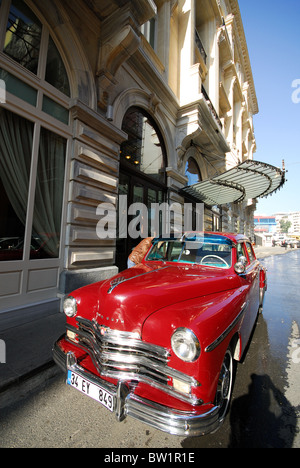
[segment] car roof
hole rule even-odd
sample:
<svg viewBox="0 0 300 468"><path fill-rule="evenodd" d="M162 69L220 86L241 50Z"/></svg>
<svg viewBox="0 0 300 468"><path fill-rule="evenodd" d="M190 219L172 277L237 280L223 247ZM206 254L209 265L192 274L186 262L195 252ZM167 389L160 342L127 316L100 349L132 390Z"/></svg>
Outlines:
<svg viewBox="0 0 300 468"><path fill-rule="evenodd" d="M227 232L208 231L204 231L204 234L211 235L216 235L226 237L232 241L236 243L242 241L249 241L249 238L243 234ZM193 233L196 234L203 234L203 232L199 231L193 231ZM184 233L186 234L190 234L192 231L188 232L190 233Z"/></svg>
<svg viewBox="0 0 300 468"><path fill-rule="evenodd" d="M228 232L208 231L188 231L183 233L183 236L178 237L177 239L183 239L188 237L195 236L199 235L199 237L203 236L203 234L207 236L212 235L213 235L226 238L230 240L233 244L235 244L242 241L250 241L248 237L243 234L233 233ZM176 236L173 236L169 238L163 237L155 238L158 240L172 240L176 239Z"/></svg>
<svg viewBox="0 0 300 468"><path fill-rule="evenodd" d="M227 237L233 241L237 242L242 241L249 241L249 238L243 234L226 232L211 232L211 234L214 234L222 236Z"/></svg>

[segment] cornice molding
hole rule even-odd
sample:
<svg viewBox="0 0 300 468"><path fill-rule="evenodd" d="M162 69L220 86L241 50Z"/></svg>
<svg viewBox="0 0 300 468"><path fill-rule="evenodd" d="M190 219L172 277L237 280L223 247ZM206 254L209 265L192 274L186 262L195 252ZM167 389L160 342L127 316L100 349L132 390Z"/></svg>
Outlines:
<svg viewBox="0 0 300 468"><path fill-rule="evenodd" d="M237 34L239 41L240 51L243 59L246 76L246 81L248 81L250 89L251 102L253 114L257 114L259 112L257 99L252 71L249 54L246 38L241 15L240 9L237 0L228 0L228 4L229 4L232 15L234 15L234 26L235 34Z"/></svg>

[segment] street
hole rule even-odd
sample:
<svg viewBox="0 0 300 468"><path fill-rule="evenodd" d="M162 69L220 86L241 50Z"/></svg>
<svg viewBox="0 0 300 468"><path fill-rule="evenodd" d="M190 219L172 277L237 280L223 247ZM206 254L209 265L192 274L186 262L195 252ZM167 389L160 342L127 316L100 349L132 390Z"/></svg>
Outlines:
<svg viewBox="0 0 300 468"><path fill-rule="evenodd" d="M300 353L299 314L300 292L299 284L300 270L300 249L288 252L284 255L275 255L263 258L262 262L268 270L268 290L266 294L263 314L259 316L249 347L242 363L238 363L234 387L233 396L230 410L223 425L216 433L200 438L182 438L169 435L129 418L121 423L116 422L114 415L92 400L65 385L65 379L62 373L48 381L39 390L24 398L21 394L13 405L1 410L0 421L0 447L73 448L78 447L127 449L148 448L192 449L203 448L300 448L299 420L300 408L299 396L300 380Z"/></svg>

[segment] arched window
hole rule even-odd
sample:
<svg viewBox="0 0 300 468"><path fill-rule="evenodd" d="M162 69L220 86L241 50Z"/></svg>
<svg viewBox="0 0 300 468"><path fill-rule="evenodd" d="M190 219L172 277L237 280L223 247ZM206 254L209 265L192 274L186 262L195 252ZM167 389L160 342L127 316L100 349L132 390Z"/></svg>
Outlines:
<svg viewBox="0 0 300 468"><path fill-rule="evenodd" d="M185 174L188 179L187 184L187 186L193 185L202 180L201 173L198 165L195 159L192 156L187 158L185 169ZM196 201L192 199L192 201L188 197L185 202L188 203L192 205L191 219L192 223L192 229L194 229L198 228L199 224L199 219L197 219L197 214Z"/></svg>
<svg viewBox="0 0 300 468"><path fill-rule="evenodd" d="M36 16L29 8L23 0L0 0L0 31L6 32L0 35L0 49L3 53L0 57L0 79L5 85L5 91L42 111L66 125L70 122L68 108L70 93L70 87L66 68L55 43L46 26L42 24ZM38 99L38 91L43 99Z"/></svg>
<svg viewBox="0 0 300 468"><path fill-rule="evenodd" d="M190 157L187 161L186 163L185 174L188 178L188 182L187 185L192 185L202 180L201 174L200 170L196 161L193 157Z"/></svg>
<svg viewBox="0 0 300 468"><path fill-rule="evenodd" d="M5 89L5 101L0 108L0 262L18 260L23 261L60 258L60 241L65 175L65 161L71 130L69 124L69 109L70 87L66 68L56 45L48 29L23 0L0 0L0 79Z"/></svg>
<svg viewBox="0 0 300 468"><path fill-rule="evenodd" d="M65 67L62 59L53 40L50 36L46 37L42 35L43 29L43 25L32 11L23 0L1 0L3 11L9 6L9 11L6 26L6 30L3 47L3 52L9 57L26 69L43 79L47 82L66 95L70 97L70 90L69 83ZM46 62L41 60L46 50Z"/></svg>
<svg viewBox="0 0 300 468"><path fill-rule="evenodd" d="M165 164L166 154L163 139L157 126L153 119L143 110L132 106L127 112L123 121L122 130L128 134L128 140L121 145L121 164L125 164L127 167L139 172L161 183L165 183Z"/></svg>
<svg viewBox="0 0 300 468"><path fill-rule="evenodd" d="M119 195L127 196L127 208L136 203L142 203L148 208L148 223L147 221L148 233L145 234L151 236L151 228L154 224L154 212L151 208L152 204L160 204L165 201L167 189L166 184L166 175L165 171L166 163L166 152L163 138L156 123L143 109L135 107L131 107L126 113L123 120L122 130L128 135L128 140L121 145L120 152L120 162ZM121 236L117 241L117 248L116 263L120 270L126 269L127 264L127 258L133 247L139 243L141 237L135 238ZM119 226L119 234L124 230L127 232L127 226ZM160 219L159 229L161 233L162 220ZM133 218L128 216L128 224ZM138 224L137 231L142 227Z"/></svg>

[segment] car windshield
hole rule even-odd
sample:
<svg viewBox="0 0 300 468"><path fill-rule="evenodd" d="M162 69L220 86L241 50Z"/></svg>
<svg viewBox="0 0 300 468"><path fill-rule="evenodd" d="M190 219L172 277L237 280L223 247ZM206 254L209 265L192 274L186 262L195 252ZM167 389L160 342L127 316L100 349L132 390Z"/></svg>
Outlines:
<svg viewBox="0 0 300 468"><path fill-rule="evenodd" d="M227 268L231 267L232 261L232 241L224 236L203 234L205 235L197 235L180 239L155 239L152 247L146 259L148 261L162 261L194 264L220 268Z"/></svg>

